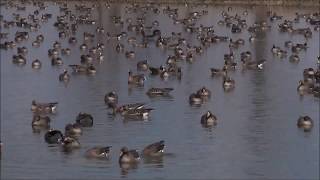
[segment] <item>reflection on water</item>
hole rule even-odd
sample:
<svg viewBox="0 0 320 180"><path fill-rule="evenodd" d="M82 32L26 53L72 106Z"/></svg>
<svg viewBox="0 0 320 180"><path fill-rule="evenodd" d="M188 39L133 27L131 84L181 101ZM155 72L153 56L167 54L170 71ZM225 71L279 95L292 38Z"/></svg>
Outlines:
<svg viewBox="0 0 320 180"><path fill-rule="evenodd" d="M134 170L138 168L138 163L132 163L128 164L130 163L126 163L124 164L119 164L119 165L121 169L121 173L122 177L128 177L125 175L128 175L129 171L130 171Z"/></svg>
<svg viewBox="0 0 320 180"><path fill-rule="evenodd" d="M247 144L248 149L255 158L248 166L245 171L248 175L255 176L260 178L264 178L268 177L264 165L266 163L266 159L265 155L268 150L268 147L271 142L266 138L266 132L265 132L268 128L266 121L270 120L268 109L269 101L268 95L266 89L267 84L266 79L266 75L264 71L255 73L251 76L249 83L253 86L251 86L248 98L251 103L252 107L250 106L249 115L248 119L249 123L247 125L248 131L245 137ZM257 34L257 38L261 40L254 43L254 52L256 56L256 60L264 59L267 55L265 49L269 49L265 40L268 39L268 34L264 31L262 31ZM267 17L263 7L257 7L255 11L255 22L267 21Z"/></svg>
<svg viewBox="0 0 320 180"><path fill-rule="evenodd" d="M154 68L164 64L171 50L160 50L151 43L150 48L130 47L125 39L121 41L125 46L125 51L136 51L136 58L128 60L123 54L115 53L116 40L108 40L104 34L96 34L97 39L92 42L90 46L100 42L105 44L104 61L95 63L98 72L92 76L71 74L71 81L66 84L58 82L58 76L68 64L79 64L81 52L79 48L84 32L94 33L97 27L103 27L106 32L114 35L126 30L126 25L113 25L111 16L121 16L123 20L130 17L134 22L143 12L127 14L126 4L112 4L107 9L104 1L98 1L92 15L97 21L96 26L80 25L76 36L79 40L77 45L69 47L67 40L61 40L62 46L71 48L71 56L63 56L64 67L52 67L46 52L58 38L58 32L52 26L56 18L50 19L39 31L30 33L30 39L41 33L45 34L44 45L38 48L33 48L29 40L18 45L28 47L27 64L21 67L11 64L11 57L17 50L1 51L1 139L4 145L1 163L1 177L5 179L27 178L50 179L53 173L57 179L89 178L108 179L118 178L149 179L157 178L168 179L227 179L231 178L248 179L266 178L281 179L314 179L319 178L319 100L308 96L300 98L296 91L297 83L300 79L304 68L314 66L316 57L319 53L319 33L313 32L313 38L308 40L308 51L301 53L301 63L293 65L286 59L279 60L269 52L273 44L283 47L286 40L302 43L306 40L301 36L292 36L278 32L278 25L281 21L270 23L266 15L268 10L272 10L289 19L293 19L295 12L316 12L316 8L304 9L292 7L231 7L217 6L213 7L171 6L179 8L179 18L183 18L193 11L208 10L208 15L201 17L196 25L213 26L216 35L245 39L245 45L234 51L237 63L240 63L239 54L244 51L251 51L255 60L267 59L266 67L260 71L240 71L230 72L230 76L236 80L236 87L232 92L225 93L222 86L222 78L210 77L210 67L221 68L223 65L223 55L229 52L228 43L221 43L208 47L201 56L197 55L192 63L180 62L183 74L181 80L170 77L166 80L146 74L147 79L143 88L127 85L128 70L136 71L136 63L144 59ZM33 99L41 101L59 101L58 113L52 117L51 128L63 130L66 124L74 121L78 112L87 112L94 116L94 124L92 128L83 129L83 134L79 139L82 148L72 151L64 152L59 145L48 146L44 141L45 129L31 127L32 115L30 111L30 104ZM114 116L104 103L105 93L115 90L119 96L119 104L141 102L154 109L146 121L124 118L119 115ZM245 17L249 26L256 21L267 21L272 27L270 31L258 32L256 41L248 43L250 35L246 30L240 34L232 34L229 28L217 25L217 21L222 19L221 14L223 10L230 14ZM160 139L166 140L166 154L160 158L142 158L139 164L120 166L118 162L120 148L124 146L137 149L141 152L146 145ZM159 21L162 33L167 37L173 32L182 32L182 36L193 45L199 45L196 35L184 32L181 25L176 25L161 11L166 6L161 6L159 15L150 12L146 13L146 27L155 20ZM110 159L105 161L85 158L84 154L90 147L101 146L112 146ZM212 97L200 106L190 106L188 101L189 95L205 85L212 93ZM301 115L308 115L314 119L314 127L311 132L306 133L296 127L296 120ZM145 94L150 87L170 87L174 88L169 97L150 97ZM210 109L218 118L217 125L212 127L203 127L200 123L201 116ZM60 9L51 2L46 2L48 13L58 14ZM31 69L31 61L37 57L43 63L40 70ZM1 7L4 17L10 19L14 10ZM306 23L301 21L296 27L304 27ZM74 2L68 2L68 7L74 7ZM21 29L15 27L9 30L15 32ZM30 13L35 9L31 6L27 6ZM136 33L128 33L128 37L134 37ZM243 16L244 10L248 10L248 16ZM74 14L81 15L78 11L72 10ZM85 2L91 6L93 2ZM21 11L25 16L29 13ZM3 32L9 31L4 27ZM8 38L13 38L11 33Z"/></svg>
<svg viewBox="0 0 320 180"><path fill-rule="evenodd" d="M163 157L161 156L159 157L155 157L149 158L151 157L145 157L143 161L145 165L146 164L149 164L154 165L150 167L155 167L162 168L163 166Z"/></svg>

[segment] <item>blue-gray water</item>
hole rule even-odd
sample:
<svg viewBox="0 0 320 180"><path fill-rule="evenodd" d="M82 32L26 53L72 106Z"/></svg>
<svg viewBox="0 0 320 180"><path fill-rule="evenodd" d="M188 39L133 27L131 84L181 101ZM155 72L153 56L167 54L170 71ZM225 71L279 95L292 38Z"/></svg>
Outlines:
<svg viewBox="0 0 320 180"><path fill-rule="evenodd" d="M270 23L273 29L267 32L264 38L252 44L248 43L249 34L246 30L240 34L231 34L230 29L217 25L217 21L221 19L222 10L227 11L227 7L207 7L208 15L202 17L197 24L213 25L216 34L246 39L246 44L235 51L238 63L240 52L250 50L255 57L268 59L263 71L249 71L241 72L241 68L230 74L236 80L236 89L228 94L223 91L221 78L210 78L209 67L221 67L223 63L223 55L229 52L227 43L219 43L204 51L204 55L198 56L193 64L181 63L183 74L182 80L171 79L164 81L157 77L148 76L144 88L128 88L127 79L129 68L135 72L137 61L147 58L150 64L157 67L164 63L171 51L162 51L152 45L147 49L136 48L136 59L127 60L124 55L115 53L114 48L114 40L108 44L103 36L97 34L98 40L107 46L104 52L105 60L100 64L96 63L97 74L93 76L72 75L68 86L58 81L58 76L68 64L80 64L80 48L81 40L74 46L68 44L67 40L59 40L63 47L69 47L72 52L70 57L63 56L64 65L60 67L52 67L47 51L58 38L58 31L52 26L56 19L55 15L59 14L59 7L52 2L46 2L48 13L55 14L38 32L31 32L30 40L17 45L28 47L27 63L23 68L12 64L12 56L17 50L1 51L1 138L3 145L1 164L1 179L51 179L55 178L70 179L85 179L89 178L106 179L122 178L151 179L256 179L260 178L281 179L319 179L319 100L311 96L299 97L296 90L304 68L315 66L316 58L319 54L319 32L313 31L313 38L308 40L308 50L300 54L300 64L289 63L288 58L281 60L272 56L270 50L273 44L283 47L286 40L303 43L304 39L302 35L291 36L286 33L279 33L277 26L281 21ZM31 127L31 123L33 115L30 109L32 99L43 102L58 101L58 113L52 117L51 128L63 130L67 123L74 122L76 115L80 112L92 113L94 120L94 127L85 129L79 140L82 148L66 155L59 147L50 147L44 140L44 132L34 133ZM127 171L120 168L118 162L120 148L125 145L131 148L142 150L146 145L162 139L166 141L166 154L161 161L153 162L141 161L137 167ZM125 121L119 116L113 117L108 115L109 111L104 103L104 95L113 89L119 94L119 104L142 102L155 109L151 114L149 121ZM136 17L125 13L125 4L112 4L110 9L106 9L102 1L96 8L97 26L103 26L106 32L113 34L124 30L111 23L111 16ZM150 24L153 20L158 20L163 34L169 35L172 31L183 32L181 25L173 25L171 20L161 11L160 15L148 14L145 22ZM84 153L88 148L100 145L112 145L111 160L89 160L84 157ZM188 95L205 85L213 92L211 99L200 107L191 107L188 103ZM257 19L266 19L267 7L233 7L230 15L241 14L246 8L249 13L246 18L249 26ZM144 93L151 87L173 87L172 98L151 99ZM288 19L294 19L294 13L317 12L317 8L306 9L291 7L275 7L270 8ZM203 128L200 123L200 116L208 110L212 111L218 118L218 125L213 128ZM296 121L300 115L309 115L314 121L314 126L311 132L306 133L296 127ZM45 34L45 40L39 49L32 47L31 43L39 33ZM192 7L178 6L180 18L188 13L205 7ZM80 40L84 31L95 32L96 26L80 25L77 36ZM6 8L1 6L1 14L7 19L12 19L13 8ZM41 70L31 69L31 61L36 58L43 62ZM9 39L13 40L14 33L19 29L16 27L8 29L1 28L1 32L10 32ZM28 5L26 11L17 12L26 15L34 10L34 6ZM183 33L188 41L196 43L195 36ZM302 21L294 27L304 27L306 23ZM74 2L68 5L73 7Z"/></svg>

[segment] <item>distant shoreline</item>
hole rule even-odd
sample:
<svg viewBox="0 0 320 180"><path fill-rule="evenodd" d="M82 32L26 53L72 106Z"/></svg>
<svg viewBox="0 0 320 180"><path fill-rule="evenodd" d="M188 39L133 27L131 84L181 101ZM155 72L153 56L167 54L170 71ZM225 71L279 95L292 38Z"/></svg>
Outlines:
<svg viewBox="0 0 320 180"><path fill-rule="evenodd" d="M118 3L139 3L137 4L146 3L168 4L186 4L186 3L190 4L194 4L219 5L225 5L229 6L233 5L242 6L288 6L309 7L319 7L320 9L320 0L67 0L70 1L76 1L83 2L87 1L96 2L103 2ZM43 0L46 1L51 1L56 2L67 1L65 0ZM9 1L11 0L2 0L4 2Z"/></svg>
<svg viewBox="0 0 320 180"><path fill-rule="evenodd" d="M308 6L313 6L320 7L320 1L318 0L109 0L110 1L108 2L117 3L128 3L132 2L137 3L143 3L150 2L165 4L185 4L186 2L192 4L202 4L204 3L210 5L242 5L263 6L303 6L301 7ZM104 1L108 1L108 0L101 0Z"/></svg>

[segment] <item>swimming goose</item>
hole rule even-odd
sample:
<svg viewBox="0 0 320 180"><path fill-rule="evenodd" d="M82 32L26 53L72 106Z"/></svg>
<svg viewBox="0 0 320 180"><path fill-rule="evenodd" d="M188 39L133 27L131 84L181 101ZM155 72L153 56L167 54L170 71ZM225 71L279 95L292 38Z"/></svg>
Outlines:
<svg viewBox="0 0 320 180"><path fill-rule="evenodd" d="M242 62L243 68L245 69L258 70L262 70L266 61L265 59L261 59L263 60L255 61L249 61L241 60Z"/></svg>
<svg viewBox="0 0 320 180"><path fill-rule="evenodd" d="M119 113L121 114L127 111L131 110L144 108L144 105L146 104L142 103L134 103L130 104L125 104L118 107L115 106L115 105L111 108L113 108L113 113L116 114L114 113Z"/></svg>
<svg viewBox="0 0 320 180"><path fill-rule="evenodd" d="M306 81L304 81L300 80L298 85L297 90L300 95L303 95L311 92L313 87L313 84L311 84Z"/></svg>
<svg viewBox="0 0 320 180"><path fill-rule="evenodd" d="M59 81L62 81L66 82L70 80L70 75L69 75L67 70L65 68L63 73L59 75Z"/></svg>
<svg viewBox="0 0 320 180"><path fill-rule="evenodd" d="M293 46L293 42L291 41L285 41L284 45L285 43L285 47L290 48Z"/></svg>
<svg viewBox="0 0 320 180"><path fill-rule="evenodd" d="M28 54L28 49L24 46L22 47L17 47L17 54L22 55L24 56Z"/></svg>
<svg viewBox="0 0 320 180"><path fill-rule="evenodd" d="M141 60L143 61L139 61L137 64L137 70L143 71L147 71L149 68L149 66L147 60Z"/></svg>
<svg viewBox="0 0 320 180"><path fill-rule="evenodd" d="M164 71L165 71L165 70L164 66L161 66L158 68L153 67L149 66L150 74L153 75L158 75Z"/></svg>
<svg viewBox="0 0 320 180"><path fill-rule="evenodd" d="M129 70L128 83L129 84L133 84L142 86L144 85L144 81L146 80L145 76L142 74L132 75L134 74L130 71Z"/></svg>
<svg viewBox="0 0 320 180"><path fill-rule="evenodd" d="M85 113L80 112L77 116L76 119L76 123L82 126L83 127L92 127L93 125L93 116L91 114Z"/></svg>
<svg viewBox="0 0 320 180"><path fill-rule="evenodd" d="M313 120L308 116L300 116L297 122L297 126L300 128L304 129L306 131L310 131L312 129L313 125Z"/></svg>
<svg viewBox="0 0 320 180"><path fill-rule="evenodd" d="M151 97L160 96L169 96L169 93L174 89L172 88L150 88L147 92L146 94Z"/></svg>
<svg viewBox="0 0 320 180"><path fill-rule="evenodd" d="M299 56L297 55L299 54L292 54L289 58L289 62L296 63L298 63L300 60Z"/></svg>
<svg viewBox="0 0 320 180"><path fill-rule="evenodd" d="M140 158L139 153L135 150L128 150L128 148L126 147L122 147L120 151L119 163L121 164L124 163L135 163L139 162Z"/></svg>
<svg viewBox="0 0 320 180"><path fill-rule="evenodd" d="M35 69L40 69L41 68L41 64L42 64L40 60L39 59L35 59L32 63L32 68Z"/></svg>
<svg viewBox="0 0 320 180"><path fill-rule="evenodd" d="M314 87L313 86L312 92L314 96L315 97L320 98L320 86L319 85Z"/></svg>
<svg viewBox="0 0 320 180"><path fill-rule="evenodd" d="M274 45L273 45L271 49L271 52L274 54L276 54L281 50L280 47L278 47Z"/></svg>
<svg viewBox="0 0 320 180"><path fill-rule="evenodd" d="M71 150L80 148L80 144L78 140L74 138L70 137L65 137L61 143L61 144L64 149L65 150L69 151Z"/></svg>
<svg viewBox="0 0 320 180"><path fill-rule="evenodd" d="M110 152L111 146L102 147L100 146L96 146L98 147L94 147L89 149L85 152L85 156L88 158L109 158L110 156Z"/></svg>
<svg viewBox="0 0 320 180"><path fill-rule="evenodd" d="M82 129L80 124L76 123L72 124L67 124L65 127L65 135L71 137L77 137L81 135L82 133Z"/></svg>
<svg viewBox="0 0 320 180"><path fill-rule="evenodd" d="M244 51L246 52L242 52L240 55L241 57L241 61L250 61L252 57L252 53L249 51Z"/></svg>
<svg viewBox="0 0 320 180"><path fill-rule="evenodd" d="M132 109L125 111L122 112L121 115L126 118L141 119L139 118L144 119L148 119L149 115L152 110L155 110L151 108L138 108L136 109Z"/></svg>
<svg viewBox="0 0 320 180"><path fill-rule="evenodd" d="M111 107L115 106L118 102L118 96L115 91L112 91L106 94L104 99L105 103L106 104L110 107Z"/></svg>
<svg viewBox="0 0 320 180"><path fill-rule="evenodd" d="M215 115L209 111L208 110L206 114L205 112L205 114L201 116L201 124L207 127L208 126L213 126L217 124L217 119Z"/></svg>
<svg viewBox="0 0 320 180"><path fill-rule="evenodd" d="M96 73L96 69L92 64L84 65L73 64L68 66L71 67L73 71L73 73L79 73L79 74L83 73L90 74L94 74Z"/></svg>
<svg viewBox="0 0 320 180"><path fill-rule="evenodd" d="M59 66L63 65L63 62L61 58L59 57L53 57L51 60L52 67L53 66Z"/></svg>
<svg viewBox="0 0 320 180"><path fill-rule="evenodd" d="M25 65L26 63L26 58L22 55L13 55L12 61L14 64L21 65Z"/></svg>
<svg viewBox="0 0 320 180"><path fill-rule="evenodd" d="M209 98L211 95L211 91L204 86L195 93L199 95L203 98Z"/></svg>
<svg viewBox="0 0 320 180"><path fill-rule="evenodd" d="M51 121L49 116L45 116L35 115L34 114L32 122L32 126L50 127L48 126L50 126L50 121Z"/></svg>
<svg viewBox="0 0 320 180"><path fill-rule="evenodd" d="M133 51L126 51L125 54L126 58L131 59L135 58L135 52Z"/></svg>
<svg viewBox="0 0 320 180"><path fill-rule="evenodd" d="M315 72L316 71L312 68L306 68L305 70L304 68L303 74L304 78L314 78Z"/></svg>
<svg viewBox="0 0 320 180"><path fill-rule="evenodd" d="M62 50L61 48L61 54L64 55L69 56L71 53L71 49L67 48L63 48Z"/></svg>
<svg viewBox="0 0 320 180"><path fill-rule="evenodd" d="M143 156L150 157L157 157L162 156L164 151L165 145L163 140L161 140L161 141L153 143L145 147L142 152Z"/></svg>
<svg viewBox="0 0 320 180"><path fill-rule="evenodd" d="M213 77L226 76L227 74L227 67L225 66L224 65L222 69L210 68L212 78Z"/></svg>
<svg viewBox="0 0 320 180"><path fill-rule="evenodd" d="M55 113L56 111L57 106L58 102L42 103L37 102L34 100L33 99L31 107L31 111L35 113L35 112L42 113Z"/></svg>
<svg viewBox="0 0 320 180"><path fill-rule="evenodd" d="M189 97L189 103L192 105L201 105L203 102L204 101L201 95L196 93L192 93Z"/></svg>
<svg viewBox="0 0 320 180"><path fill-rule="evenodd" d="M88 55L82 55L80 56L80 60L81 64L92 64L93 62L93 57L91 55L87 54Z"/></svg>
<svg viewBox="0 0 320 180"><path fill-rule="evenodd" d="M235 88L235 80L234 80L230 77L224 77L223 83L223 87L225 91L227 91L231 90Z"/></svg>
<svg viewBox="0 0 320 180"><path fill-rule="evenodd" d="M63 141L64 137L62 133L60 132L62 131L50 129L47 133L46 131L45 137L44 135L45 141L49 144L59 144Z"/></svg>

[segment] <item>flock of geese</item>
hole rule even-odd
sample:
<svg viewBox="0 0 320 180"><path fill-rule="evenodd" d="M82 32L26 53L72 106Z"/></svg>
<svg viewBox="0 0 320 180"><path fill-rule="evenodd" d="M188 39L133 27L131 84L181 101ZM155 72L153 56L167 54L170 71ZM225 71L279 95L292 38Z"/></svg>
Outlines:
<svg viewBox="0 0 320 180"><path fill-rule="evenodd" d="M79 64L69 64L57 78L61 82L68 82L73 79L67 67L75 74L92 75L96 74L95 62L103 61L105 45L101 43L93 44L97 34L101 34L108 41L116 42L114 52L124 54L127 59L135 59L135 52L126 50L123 40L127 41L129 46L140 48L149 48L152 43L161 50L166 49L172 53L160 67L154 67L145 60L137 62L137 69L140 73L128 72L128 84L134 86L143 86L146 79L146 73L152 76L158 76L164 80L175 78L180 81L183 77L183 71L179 64L180 60L192 63L209 47L224 42L229 44L229 53L224 55L224 65L220 68L210 68L211 76L223 79L222 87L226 92L234 90L236 83L229 73L231 71L236 71L239 67L245 70L262 71L267 60L265 59L253 60L251 51L241 52L241 62L236 62L234 50L248 43L252 43L257 40L257 33L271 30L270 23L280 23L278 27L280 32L305 37L306 42L296 43L289 40L284 43L284 47L273 46L270 51L275 57L286 58L290 52L289 61L296 64L300 61L299 52L308 50L307 39L312 38L312 33L320 31L320 13L301 14L297 13L295 19L285 19L274 12L268 11L269 21L260 21L248 26L246 19L248 12L244 10L243 15L229 15L231 8L221 13L221 20L217 21L217 26L226 26L233 33L250 32L251 36L248 40L240 39L234 40L229 37L216 35L214 31L214 26L197 25L197 21L209 12L205 10L192 12L182 18L177 8L164 7L154 3L140 4L127 4L126 13L134 13L141 14L135 19L112 16L111 20L115 26L121 27L124 31L117 34L112 34L106 31L103 27L96 27L96 22L91 15L98 6L79 3L72 7L66 2L57 2L61 14L54 15L44 12L47 8L46 3L41 1L21 1L24 3L15 3L15 1L5 1L0 5L17 10L12 15L12 19L6 19L1 14L0 21L1 28L5 31L13 27L18 27L23 30L15 32L13 40L8 40L8 33L1 32L0 37L6 40L0 44L1 51L5 50L16 49L16 54L12 58L12 63L23 66L27 63L28 48L18 44L32 39L32 49L42 46L47 34L40 34L35 37L29 37L29 31L36 32L51 18L56 18L53 26L57 31L59 39L52 43L52 47L48 47L48 56L51 60L52 66L64 66L63 56L69 56L72 52L72 48L63 48L60 41L68 40L69 44L78 46L82 53L79 58ZM32 124L34 128L48 129L44 137L46 144L57 144L67 151L71 151L80 147L79 138L82 134L82 128L92 128L94 119L91 114L80 112L73 123L65 125L64 133L56 129L50 129L51 119L49 115L57 111L58 102L45 103L32 100L31 110L34 114ZM148 118L153 109L142 103L124 104L118 104L118 94L113 91L107 93L104 98L105 103L114 115L119 114L125 118L144 119ZM315 58L315 67L306 68L302 74L302 80L298 82L297 92L302 95L312 95L316 98L320 98L320 57ZM191 45L181 32L173 32L168 36L164 36L160 29L159 21L154 21L150 24L145 24L146 12L157 14L163 13L168 16L173 24L182 26L184 32L196 35L199 45ZM163 155L165 144L162 140L146 146L142 152L124 147L120 149L119 163L137 163L141 156L158 157ZM189 96L189 104L200 106L210 98L212 92L204 86ZM91 158L109 158L111 146L97 146L87 150L85 156ZM207 127L215 126L219 120L212 111L208 111L199 118L201 124ZM169 96L173 88L152 87L145 93L149 96ZM301 116L297 122L297 126L307 131L311 130L314 121L308 116ZM83 32L83 39L76 38L77 31L83 24L95 26L97 32ZM27 4L38 8L24 17L18 12L25 11ZM32 68L37 69L41 68L43 62L35 58L31 63ZM309 25L305 28L294 28L294 24L298 23L305 20ZM112 4L106 2L104 9L112 8ZM73 14L75 10L78 15Z"/></svg>

